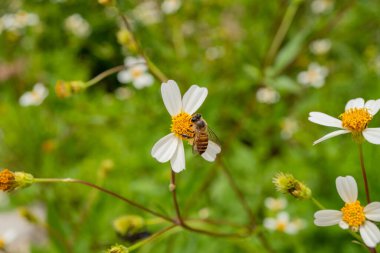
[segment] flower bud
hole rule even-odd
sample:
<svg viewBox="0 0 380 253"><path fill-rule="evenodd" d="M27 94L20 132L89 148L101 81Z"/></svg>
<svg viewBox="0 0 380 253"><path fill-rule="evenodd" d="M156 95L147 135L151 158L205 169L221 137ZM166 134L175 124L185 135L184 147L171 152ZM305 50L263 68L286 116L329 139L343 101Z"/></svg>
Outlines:
<svg viewBox="0 0 380 253"><path fill-rule="evenodd" d="M125 29L122 29L118 31L116 37L117 35L117 40L119 44L125 47L130 51L133 53L136 53L137 51L137 46L132 34L131 33L129 30Z"/></svg>
<svg viewBox="0 0 380 253"><path fill-rule="evenodd" d="M128 234L134 234L139 232L144 228L145 224L145 222L143 218L139 216L133 215L125 215L115 219L113 222L113 226L116 232L122 236L124 236Z"/></svg>
<svg viewBox="0 0 380 253"><path fill-rule="evenodd" d="M285 194L287 193L298 199L307 199L311 198L312 193L311 191L306 185L294 178L294 176L290 174L285 174L281 172L274 177L272 182L274 183L277 190L277 191L281 192Z"/></svg>
<svg viewBox="0 0 380 253"><path fill-rule="evenodd" d="M85 82L81 81L68 81L58 80L56 84L55 89L56 95L60 98L66 98L71 96L83 90L87 87Z"/></svg>
<svg viewBox="0 0 380 253"><path fill-rule="evenodd" d="M13 172L7 169L3 169L0 173L0 190L4 191L5 192L10 192L18 189L25 188L29 186L34 182L34 178L32 174L21 172Z"/></svg>
<svg viewBox="0 0 380 253"><path fill-rule="evenodd" d="M129 253L129 252L128 248L125 247L121 245L115 245L113 246L105 252L108 253Z"/></svg>

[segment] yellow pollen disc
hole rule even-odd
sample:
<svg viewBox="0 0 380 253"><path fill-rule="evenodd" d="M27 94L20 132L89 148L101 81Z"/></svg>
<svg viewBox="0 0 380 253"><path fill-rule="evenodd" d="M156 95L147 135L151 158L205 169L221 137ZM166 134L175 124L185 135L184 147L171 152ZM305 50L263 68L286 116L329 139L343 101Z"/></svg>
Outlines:
<svg viewBox="0 0 380 253"><path fill-rule="evenodd" d="M175 134L178 138L185 139L190 139L194 137L194 134L193 125L191 121L192 116L191 115L187 113L181 112L181 113L172 117L171 132Z"/></svg>
<svg viewBox="0 0 380 253"><path fill-rule="evenodd" d="M276 225L276 227L277 231L284 232L286 227L286 224L283 222L278 222Z"/></svg>
<svg viewBox="0 0 380 253"><path fill-rule="evenodd" d="M15 178L14 173L13 173L7 169L5 169L0 172L0 190L4 191L8 191L11 189L12 185L14 182Z"/></svg>
<svg viewBox="0 0 380 253"><path fill-rule="evenodd" d="M365 129L367 128L368 123L372 120L372 116L368 111L366 108L351 108L340 115L339 118L341 118L342 122L342 126L347 129L354 132L361 132Z"/></svg>
<svg viewBox="0 0 380 253"><path fill-rule="evenodd" d="M0 250L4 249L5 247L5 241L2 239L0 239Z"/></svg>
<svg viewBox="0 0 380 253"><path fill-rule="evenodd" d="M131 72L131 76L132 74L133 78L137 78L141 76L142 75L142 71L139 69L132 69Z"/></svg>
<svg viewBox="0 0 380 253"><path fill-rule="evenodd" d="M351 228L356 229L361 225L364 223L365 219L364 208L361 206L359 201L357 201L353 203L346 203L344 207L341 209L343 216L342 220L346 222L350 227Z"/></svg>

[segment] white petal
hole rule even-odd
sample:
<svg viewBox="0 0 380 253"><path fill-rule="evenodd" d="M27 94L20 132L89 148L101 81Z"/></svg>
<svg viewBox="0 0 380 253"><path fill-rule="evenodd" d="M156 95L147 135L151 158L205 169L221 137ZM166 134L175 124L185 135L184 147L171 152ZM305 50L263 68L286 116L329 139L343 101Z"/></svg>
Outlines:
<svg viewBox="0 0 380 253"><path fill-rule="evenodd" d="M349 228L349 226L345 221L341 220L339 223L339 227L340 227L345 230Z"/></svg>
<svg viewBox="0 0 380 253"><path fill-rule="evenodd" d="M336 179L336 186L338 193L342 199L345 203L352 203L356 201L358 193L357 184L354 178L351 176L341 177L341 176Z"/></svg>
<svg viewBox="0 0 380 253"><path fill-rule="evenodd" d="M279 213L278 212L277 219L277 220L281 222L288 223L289 221L289 214L287 212L283 211Z"/></svg>
<svg viewBox="0 0 380 253"><path fill-rule="evenodd" d="M368 247L373 248L380 242L380 232L378 227L373 223L369 221L365 221L363 225L361 226L360 227L360 233L362 238L364 242Z"/></svg>
<svg viewBox="0 0 380 253"><path fill-rule="evenodd" d="M170 161L171 165L173 171L177 173L185 169L185 159L184 146L182 141L180 139L179 142L177 146L177 148L173 156Z"/></svg>
<svg viewBox="0 0 380 253"><path fill-rule="evenodd" d="M339 224L342 218L342 214L340 211L334 210L319 210L321 211L317 211L314 215L314 224L318 226L329 226Z"/></svg>
<svg viewBox="0 0 380 253"><path fill-rule="evenodd" d="M270 230L275 230L276 228L277 223L275 219L273 218L265 218L263 222L264 227L265 227Z"/></svg>
<svg viewBox="0 0 380 253"><path fill-rule="evenodd" d="M380 202L373 202L369 204L364 208L364 211L366 218L370 220L379 222L380 220Z"/></svg>
<svg viewBox="0 0 380 253"><path fill-rule="evenodd" d="M323 141L336 136L348 133L351 131L348 130L339 130L332 132L313 142L313 145L315 145Z"/></svg>
<svg viewBox="0 0 380 253"><path fill-rule="evenodd" d="M357 98L355 99L349 100L346 105L345 107L345 111L346 111L352 108L363 108L364 106L364 99L362 98Z"/></svg>
<svg viewBox="0 0 380 253"><path fill-rule="evenodd" d="M182 141L176 137L173 133L171 133L162 138L157 142L155 144L152 149L151 154L157 160L162 163L169 161L173 156L175 151L176 151L178 144L178 143Z"/></svg>
<svg viewBox="0 0 380 253"><path fill-rule="evenodd" d="M162 97L165 105L168 111L171 116L174 116L180 113L182 108L181 95L179 88L176 82L172 80L170 80L166 83L162 83L161 88Z"/></svg>
<svg viewBox="0 0 380 253"><path fill-rule="evenodd" d="M117 75L117 78L120 83L127 83L131 82L132 78L131 73L130 75L130 71L126 70L122 70L124 71L120 71Z"/></svg>
<svg viewBox="0 0 380 253"><path fill-rule="evenodd" d="M221 152L221 147L217 144L212 141L209 140L208 145L206 150L201 156L207 161L212 162L216 159L216 155Z"/></svg>
<svg viewBox="0 0 380 253"><path fill-rule="evenodd" d="M333 127L342 128L342 124L341 120L338 119L324 113L318 112L310 112L309 115L309 121L321 125Z"/></svg>
<svg viewBox="0 0 380 253"><path fill-rule="evenodd" d="M365 139L369 142L373 144L375 144L379 145L380 143L380 128L366 128L362 133Z"/></svg>
<svg viewBox="0 0 380 253"><path fill-rule="evenodd" d="M47 96L49 91L48 90L42 83L38 83L34 85L33 91L38 94L38 96L42 98L43 99Z"/></svg>
<svg viewBox="0 0 380 253"><path fill-rule="evenodd" d="M189 114L191 114L195 113L202 104L207 96L208 92L207 88L200 88L200 87L196 85L192 85L189 89L184 95L182 105L183 103L183 110Z"/></svg>
<svg viewBox="0 0 380 253"><path fill-rule="evenodd" d="M141 89L145 87L150 86L153 84L154 80L152 76L150 74L146 73L141 76L134 81L133 84L137 89Z"/></svg>
<svg viewBox="0 0 380 253"><path fill-rule="evenodd" d="M34 97L31 92L27 92L25 93L19 98L19 102L21 106L28 106L33 105L35 104L35 100Z"/></svg>
<svg viewBox="0 0 380 253"><path fill-rule="evenodd" d="M366 107L372 116L373 116L379 111L380 107L380 99L376 100L370 100L365 103L365 109Z"/></svg>

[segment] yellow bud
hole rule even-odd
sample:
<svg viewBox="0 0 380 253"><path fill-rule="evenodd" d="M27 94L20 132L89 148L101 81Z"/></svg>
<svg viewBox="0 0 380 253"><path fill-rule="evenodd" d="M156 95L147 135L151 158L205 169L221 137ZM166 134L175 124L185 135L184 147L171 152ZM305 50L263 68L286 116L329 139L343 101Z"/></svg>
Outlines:
<svg viewBox="0 0 380 253"><path fill-rule="evenodd" d="M277 191L281 192L285 194L289 194L298 199L307 199L311 198L312 193L310 189L303 183L294 178L294 176L290 174L285 174L281 172L274 177L272 182L274 183L277 190Z"/></svg>
<svg viewBox="0 0 380 253"><path fill-rule="evenodd" d="M86 83L82 81L68 81L58 80L56 84L55 89L56 95L60 98L66 98L71 96L74 94L79 92L83 90L87 87Z"/></svg>
<svg viewBox="0 0 380 253"><path fill-rule="evenodd" d="M129 234L134 234L140 231L140 230L144 228L145 224L145 222L143 218L139 216L133 215L125 215L115 219L113 222L113 226L116 232L122 236Z"/></svg>
<svg viewBox="0 0 380 253"><path fill-rule="evenodd" d="M133 53L137 53L137 46L134 39L132 34L131 33L131 32L126 29L122 29L117 32L117 40L119 44L125 47L130 51Z"/></svg>
<svg viewBox="0 0 380 253"><path fill-rule="evenodd" d="M129 253L129 252L128 248L125 247L121 245L115 245L113 246L105 252L108 253Z"/></svg>
<svg viewBox="0 0 380 253"><path fill-rule="evenodd" d="M34 177L30 174L22 172L13 172L7 169L3 169L0 173L0 190L7 192L11 192L11 191L23 188L25 188L31 185L34 181Z"/></svg>

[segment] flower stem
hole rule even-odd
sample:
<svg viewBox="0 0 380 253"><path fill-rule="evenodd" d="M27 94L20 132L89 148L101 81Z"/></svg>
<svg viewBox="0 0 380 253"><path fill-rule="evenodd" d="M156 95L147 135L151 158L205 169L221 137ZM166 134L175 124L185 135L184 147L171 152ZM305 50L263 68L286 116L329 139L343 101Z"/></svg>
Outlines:
<svg viewBox="0 0 380 253"><path fill-rule="evenodd" d="M174 206L176 213L178 225L181 225L181 227L184 223L181 216L180 211L180 210L177 198L176 189L175 173L172 169L171 171L171 178L170 189L172 193L172 197Z"/></svg>
<svg viewBox="0 0 380 253"><path fill-rule="evenodd" d="M291 0L291 2L286 10L286 11L279 27L272 42L266 58L265 61L265 66L267 66L271 64L278 50L281 45L292 22L297 11L301 1L297 0Z"/></svg>
<svg viewBox="0 0 380 253"><path fill-rule="evenodd" d="M129 247L128 248L129 251L131 251L135 250L148 243L156 239L165 233L176 227L176 224L172 224L172 225L161 230L147 238L146 239L139 242Z"/></svg>
<svg viewBox="0 0 380 253"><path fill-rule="evenodd" d="M125 69L126 68L124 65L120 65L106 70L90 80L86 83L87 85L87 87L91 86L97 83L103 79L113 74L121 71Z"/></svg>
<svg viewBox="0 0 380 253"><path fill-rule="evenodd" d="M370 203L370 194L369 189L368 182L366 174L366 171L364 163L363 153L362 148L362 144L358 144L358 148L360 161L361 168L364 182L366 195L367 204Z"/></svg>
<svg viewBox="0 0 380 253"><path fill-rule="evenodd" d="M320 202L313 197L311 199L316 206L321 209L326 209Z"/></svg>
<svg viewBox="0 0 380 253"><path fill-rule="evenodd" d="M60 179L58 178L35 178L34 181L36 183L55 183L59 182L68 183L75 183L85 185L96 189L105 193L121 200L129 204L130 205L149 213L153 215L161 218L167 221L172 222L174 221L171 218L152 210L147 208L142 205L135 202L118 194L106 189L91 183L81 180L69 178Z"/></svg>

